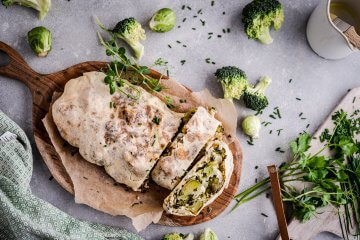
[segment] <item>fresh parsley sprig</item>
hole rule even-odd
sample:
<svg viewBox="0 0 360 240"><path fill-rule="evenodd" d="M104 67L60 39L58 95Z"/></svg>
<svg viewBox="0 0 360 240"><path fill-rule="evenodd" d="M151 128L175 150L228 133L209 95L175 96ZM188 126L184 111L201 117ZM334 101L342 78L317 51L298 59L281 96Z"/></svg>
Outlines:
<svg viewBox="0 0 360 240"><path fill-rule="evenodd" d="M310 147L311 137L308 133L303 133L296 139L290 143L290 148L292 152L293 161L283 164L278 170L280 178L283 201L292 203L294 216L301 221L307 221L313 216L317 214L317 210L321 207L331 205L339 211L339 217L345 240L350 235L360 237L360 144L355 136L360 133L360 119L357 115L359 111L349 116L342 110L335 113L332 119L335 125L332 134L327 128L321 135L320 140L325 143L324 147L314 154L306 153ZM266 178L235 196L236 204L233 209L234 209L245 203L270 190L270 178ZM293 182L301 182L304 187L300 190L296 188L291 184ZM332 156L326 156L321 154L327 149L332 152ZM344 212L339 210L344 208ZM355 228L355 232L350 231Z"/></svg>

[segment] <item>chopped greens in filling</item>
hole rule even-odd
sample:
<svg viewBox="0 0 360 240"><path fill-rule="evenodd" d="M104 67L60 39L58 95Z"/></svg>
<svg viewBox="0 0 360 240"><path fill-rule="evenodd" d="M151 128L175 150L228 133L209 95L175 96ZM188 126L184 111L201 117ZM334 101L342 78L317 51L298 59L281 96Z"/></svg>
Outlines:
<svg viewBox="0 0 360 240"><path fill-rule="evenodd" d="M212 151L207 158L209 158L208 161L204 161L200 166L197 166L196 172L189 178L183 186L174 193L176 200L175 198L174 208L186 208L194 214L197 214L204 204L215 194L220 191L224 184L225 180L225 163L226 153L225 149L221 148L221 150L217 144L214 144Z"/></svg>
<svg viewBox="0 0 360 240"><path fill-rule="evenodd" d="M196 111L196 109L191 109L191 110L185 113L182 119L182 124L185 125L191 118L195 113Z"/></svg>
<svg viewBox="0 0 360 240"><path fill-rule="evenodd" d="M216 139L221 140L223 138L224 134L224 127L222 125L218 126L218 127L215 134L213 138L214 140Z"/></svg>

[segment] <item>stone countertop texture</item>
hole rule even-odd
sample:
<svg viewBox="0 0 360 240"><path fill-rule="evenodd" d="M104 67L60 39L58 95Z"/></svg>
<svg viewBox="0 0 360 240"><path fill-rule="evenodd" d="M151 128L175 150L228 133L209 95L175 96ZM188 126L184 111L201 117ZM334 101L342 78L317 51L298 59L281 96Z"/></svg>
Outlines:
<svg viewBox="0 0 360 240"><path fill-rule="evenodd" d="M275 42L267 46L246 38L241 21L242 9L248 1L215 0L213 7L210 0L197 1L135 0L99 0L78 1L58 0L53 2L51 11L43 21L38 21L36 11L17 6L6 9L0 5L0 40L6 42L20 53L33 69L41 73L51 73L84 61L97 60L108 60L96 36L97 27L94 20L95 15L107 26L112 27L121 19L132 16L138 19L146 28L145 55L141 63L149 66L160 57L169 62L171 76L196 91L207 87L216 97L221 97L222 91L213 74L217 68L228 65L234 65L246 71L250 82L255 83L260 76L265 75L272 77L273 82L267 91L270 105L261 116L261 121L271 121L271 124L261 129L261 138L252 146L248 145L245 138L238 127L238 136L241 140L244 152L244 158L240 191L267 175L266 166L272 163L279 163L290 159L288 142L304 130L313 133L348 90L360 85L360 54L356 53L342 60L336 61L325 60L316 55L309 46L306 39L306 28L307 20L319 0L294 0L282 1L285 12L285 21L280 31L271 32ZM34 194L77 218L121 227L134 231L130 221L125 217L113 217L99 212L84 205L75 204L73 197L60 187L55 180L48 180L51 176L34 143L31 124L32 101L30 92L23 84L16 80L0 77L0 108L24 129L32 142L34 155L34 170L31 186ZM222 239L247 240L274 239L278 232L274 209L270 200L262 196L241 207L231 214L225 213L210 222L190 227L166 227L153 224L140 233L144 238L152 240L160 239L163 234L175 231L186 233L191 232L198 234L206 227L212 228ZM40 25L47 27L53 34L53 49L46 58L39 58L34 55L28 45L26 35L29 30ZM151 32L146 24L154 12L163 7L173 8L177 15L177 26L171 31L164 34ZM242 118L252 112L246 109L241 101L235 101L238 112L239 123ZM275 120L268 117L277 105L281 110L282 118ZM338 239L328 234L320 234L316 239ZM281 153L274 151L278 146L287 152ZM223 29L230 28L230 32L224 34ZM212 38L208 39L208 32L213 32ZM190 6L191 10L187 8L181 9L182 5ZM205 63L208 57L213 64ZM299 119L302 111L305 119ZM277 129L283 129L278 137ZM204 27L199 19L206 21ZM260 213L265 213L269 217L264 217ZM182 65L181 60L187 61ZM202 14L197 13L201 9Z"/></svg>

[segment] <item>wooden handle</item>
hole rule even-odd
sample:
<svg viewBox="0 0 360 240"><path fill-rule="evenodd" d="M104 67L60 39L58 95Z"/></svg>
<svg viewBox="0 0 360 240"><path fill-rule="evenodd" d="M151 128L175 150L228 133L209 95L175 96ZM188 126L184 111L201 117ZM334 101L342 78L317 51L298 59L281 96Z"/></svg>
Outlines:
<svg viewBox="0 0 360 240"><path fill-rule="evenodd" d="M347 29L344 33L347 38L348 38L350 43L355 47L359 49L360 49L360 37L357 33L353 25L352 28L351 26L348 30Z"/></svg>
<svg viewBox="0 0 360 240"><path fill-rule="evenodd" d="M277 170L275 165L272 165L267 167L270 178L273 199L279 228L281 237L282 240L290 240L287 228L287 224L281 195L281 190L279 178Z"/></svg>
<svg viewBox="0 0 360 240"><path fill-rule="evenodd" d="M33 90L32 86L42 75L34 71L25 61L22 57L21 55L8 45L3 42L0 41L0 51L7 55L9 58L9 60L7 64L0 66L0 75L2 75L10 78L19 80L26 84L29 88Z"/></svg>

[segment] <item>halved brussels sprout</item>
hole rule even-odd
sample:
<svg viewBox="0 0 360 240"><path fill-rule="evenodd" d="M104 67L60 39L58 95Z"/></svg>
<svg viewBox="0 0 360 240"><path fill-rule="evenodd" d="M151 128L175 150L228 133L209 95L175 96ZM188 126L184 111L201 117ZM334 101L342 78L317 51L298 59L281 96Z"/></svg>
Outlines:
<svg viewBox="0 0 360 240"><path fill-rule="evenodd" d="M259 133L261 128L261 124L260 120L257 116L251 115L245 118L242 123L242 128L245 134L253 138L259 138Z"/></svg>
<svg viewBox="0 0 360 240"><path fill-rule="evenodd" d="M154 14L149 23L149 26L152 31L159 32L167 32L169 31L175 26L176 22L176 15L174 11L168 8L163 8L159 10Z"/></svg>
<svg viewBox="0 0 360 240"><path fill-rule="evenodd" d="M40 27L36 27L29 31L28 34L28 41L30 46L34 52L35 53L40 57L45 57L50 52L52 43L52 36L50 31L41 25Z"/></svg>

